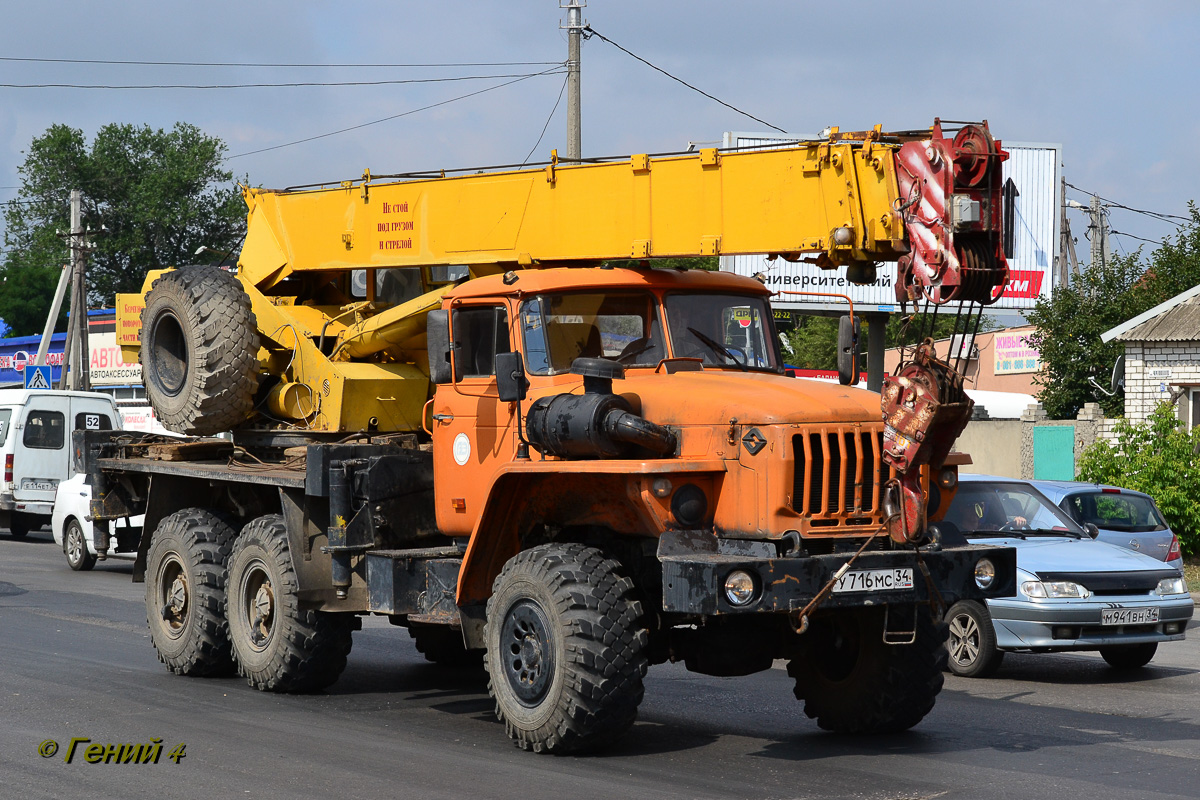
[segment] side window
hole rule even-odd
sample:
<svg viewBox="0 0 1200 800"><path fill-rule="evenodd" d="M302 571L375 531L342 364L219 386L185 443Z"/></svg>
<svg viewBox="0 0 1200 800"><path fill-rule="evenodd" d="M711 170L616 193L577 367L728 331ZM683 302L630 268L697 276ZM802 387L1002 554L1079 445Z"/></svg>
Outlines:
<svg viewBox="0 0 1200 800"><path fill-rule="evenodd" d="M496 353L511 352L506 308L500 306L459 308L453 312L453 332L456 351L455 357L463 377L487 377L495 374L494 362Z"/></svg>
<svg viewBox="0 0 1200 800"><path fill-rule="evenodd" d="M388 305L397 305L420 296L424 291L422 280L421 271L419 267L376 269L376 301Z"/></svg>
<svg viewBox="0 0 1200 800"><path fill-rule="evenodd" d="M96 412L82 412L75 415L75 421L74 430L111 430L113 429L111 420L107 414Z"/></svg>
<svg viewBox="0 0 1200 800"><path fill-rule="evenodd" d="M27 416L24 429L23 442L24 446L34 449L61 449L65 443L65 417L63 413L55 411L35 411L30 412Z"/></svg>
<svg viewBox="0 0 1200 800"><path fill-rule="evenodd" d="M12 409L0 409L0 447L5 443L11 418Z"/></svg>

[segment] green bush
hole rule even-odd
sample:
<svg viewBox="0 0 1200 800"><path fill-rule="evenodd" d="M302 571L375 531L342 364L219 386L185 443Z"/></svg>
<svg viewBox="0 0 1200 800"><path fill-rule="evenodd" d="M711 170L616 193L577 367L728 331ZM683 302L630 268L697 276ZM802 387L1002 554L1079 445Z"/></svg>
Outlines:
<svg viewBox="0 0 1200 800"><path fill-rule="evenodd" d="M1184 554L1200 554L1200 471L1197 467L1197 453L1200 449L1200 427L1186 432L1172 404L1161 402L1144 422L1132 423L1123 419L1116 424L1114 442L1099 440L1082 453L1078 465L1079 479L1142 491L1152 496L1179 540Z"/></svg>

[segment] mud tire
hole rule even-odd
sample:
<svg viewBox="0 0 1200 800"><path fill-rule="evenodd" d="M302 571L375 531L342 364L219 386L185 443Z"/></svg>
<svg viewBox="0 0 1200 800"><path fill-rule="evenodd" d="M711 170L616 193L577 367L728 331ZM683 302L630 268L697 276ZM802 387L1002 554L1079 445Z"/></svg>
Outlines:
<svg viewBox="0 0 1200 800"><path fill-rule="evenodd" d="M836 614L816 621L805 637L813 637L806 645L806 652L789 663L788 674L796 680L795 696L804 702L804 712L823 729L839 733L858 734L898 733L914 726L931 711L944 682L947 625L934 621L926 608L919 607L916 614L916 640L910 645L889 645L882 642L883 614L880 608Z"/></svg>
<svg viewBox="0 0 1200 800"><path fill-rule="evenodd" d="M188 507L161 520L155 531L147 554L145 595L151 639L160 660L172 673L195 676L232 675L233 667L228 630L224 613L227 562L234 533L227 523L209 510Z"/></svg>
<svg viewBox="0 0 1200 800"><path fill-rule="evenodd" d="M648 635L633 583L619 573L619 564L600 551L580 544L552 544L535 547L510 558L496 579L487 607L485 666L489 674L489 691L496 703L496 713L519 748L540 753L562 753L595 750L612 742L632 725L644 693L643 680L648 666L646 655Z"/></svg>
<svg viewBox="0 0 1200 800"><path fill-rule="evenodd" d="M235 276L217 267L187 267L168 272L154 281L142 314L142 340L140 357L147 396L162 424L171 430L190 435L209 435L229 430L244 422L252 411L257 384L259 337L250 299Z"/></svg>
<svg viewBox="0 0 1200 800"><path fill-rule="evenodd" d="M285 524L281 515L266 515L249 522L237 537L230 556L226 614L238 673L253 687L265 691L298 693L319 691L334 683L345 668L352 643L352 632L360 622L354 615L301 609L297 595L298 582L291 558Z"/></svg>

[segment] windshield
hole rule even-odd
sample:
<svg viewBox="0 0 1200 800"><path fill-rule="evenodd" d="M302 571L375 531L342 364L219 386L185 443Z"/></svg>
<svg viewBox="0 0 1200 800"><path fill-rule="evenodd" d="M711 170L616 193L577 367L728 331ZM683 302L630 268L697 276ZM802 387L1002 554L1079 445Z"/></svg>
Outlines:
<svg viewBox="0 0 1200 800"><path fill-rule="evenodd" d="M1073 495L1065 499L1066 510L1073 519L1081 524L1091 522L1101 529L1124 532L1145 532L1166 530L1167 526L1150 498L1134 495L1099 491L1095 493Z"/></svg>
<svg viewBox="0 0 1200 800"><path fill-rule="evenodd" d="M782 370L770 320L772 316L764 298L747 296L704 293L674 293L667 296L665 303L674 355L678 357L699 357L708 366L777 371Z"/></svg>
<svg viewBox="0 0 1200 800"><path fill-rule="evenodd" d="M572 363L577 357L601 357L614 359L626 367L655 367L666 355L655 296L647 292L626 293L581 292L541 295L521 304L521 318L527 367L530 373L542 375L555 374L569 371Z"/></svg>
<svg viewBox="0 0 1200 800"><path fill-rule="evenodd" d="M1082 536L1082 530L1059 509L1054 506L1040 493L1025 484L969 482L963 481L960 486L944 517L944 522L950 522L965 534L988 532L1015 532L1019 535L1057 535Z"/></svg>

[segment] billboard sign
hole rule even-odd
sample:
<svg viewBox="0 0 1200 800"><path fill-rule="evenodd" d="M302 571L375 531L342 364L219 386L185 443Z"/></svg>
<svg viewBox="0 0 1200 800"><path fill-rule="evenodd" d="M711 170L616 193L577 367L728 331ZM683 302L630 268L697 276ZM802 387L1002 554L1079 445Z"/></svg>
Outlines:
<svg viewBox="0 0 1200 800"><path fill-rule="evenodd" d="M1059 253L1059 198L1061 145L1002 142L1002 147L1011 155L1003 165L1003 180L1012 179L1018 191L1015 203L1013 252L1008 254L1010 276L1004 295L990 309L1030 310L1040 296L1049 296L1053 284L1053 268ZM900 308L894 292L896 265L891 262L879 263L875 281L865 285L851 283L845 277L844 270L824 270L812 264L787 262L782 259L769 260L764 256L721 256L721 269L749 276L763 274L767 287L775 291L788 290L847 294L853 301L857 312L898 312ZM760 147L819 138L801 137L790 139L751 133L725 133L723 143L725 148ZM829 299L782 295L772 300L776 307L809 310L828 310L837 303Z"/></svg>
<svg viewBox="0 0 1200 800"><path fill-rule="evenodd" d="M1012 334L997 332L993 340L994 366L994 375L1030 373L1037 373L1041 368L1040 353L1029 344L1027 338L1033 331L1024 333Z"/></svg>
<svg viewBox="0 0 1200 800"><path fill-rule="evenodd" d="M122 351L117 342L117 334L114 329L102 332L90 331L88 344L90 350L89 373L92 386L112 385L137 385L142 383L142 368L139 362L126 362L123 358Z"/></svg>

